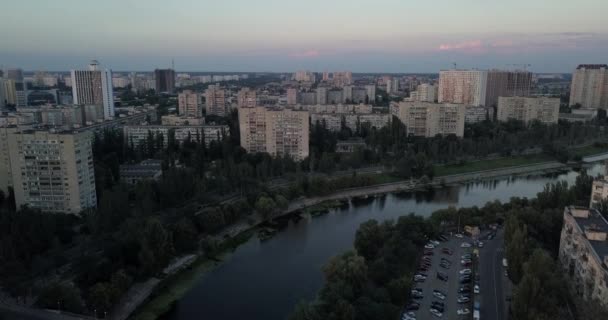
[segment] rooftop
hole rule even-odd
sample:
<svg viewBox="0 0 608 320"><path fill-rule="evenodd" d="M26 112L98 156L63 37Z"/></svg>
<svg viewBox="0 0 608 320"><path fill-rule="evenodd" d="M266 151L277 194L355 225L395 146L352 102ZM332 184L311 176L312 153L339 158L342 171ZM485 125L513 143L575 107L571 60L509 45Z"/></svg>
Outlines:
<svg viewBox="0 0 608 320"><path fill-rule="evenodd" d="M573 217L580 229L584 232L599 232L608 233L608 222L597 210L593 209L589 209L577 207L572 206L568 208L568 213L572 214L572 210L588 210L589 213L587 218L583 217L578 217L573 214ZM602 241L588 240L588 241L595 252L601 263L604 257L608 255L608 241Z"/></svg>
<svg viewBox="0 0 608 320"><path fill-rule="evenodd" d="M608 65L604 64L580 64L582 65L578 65L577 69L596 69L607 68L608 70Z"/></svg>

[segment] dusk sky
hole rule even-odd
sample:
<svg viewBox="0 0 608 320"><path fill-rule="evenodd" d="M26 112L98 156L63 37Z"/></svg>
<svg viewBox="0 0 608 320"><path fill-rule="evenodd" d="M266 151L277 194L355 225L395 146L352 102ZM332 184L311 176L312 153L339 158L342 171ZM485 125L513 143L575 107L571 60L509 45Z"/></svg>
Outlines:
<svg viewBox="0 0 608 320"><path fill-rule="evenodd" d="M573 1L551 0L436 0L432 1L410 0L213 0L97 0L14 0L4 2L0 14L0 65L28 70L65 70L84 67L93 57L112 70L148 70L170 66L173 57L177 71L292 71L297 69L326 70L351 70L355 72L434 72L449 68L456 62L459 68L512 68L514 64L532 64L531 70L538 72L570 72L580 63L608 63L608 0L581 0Z"/></svg>

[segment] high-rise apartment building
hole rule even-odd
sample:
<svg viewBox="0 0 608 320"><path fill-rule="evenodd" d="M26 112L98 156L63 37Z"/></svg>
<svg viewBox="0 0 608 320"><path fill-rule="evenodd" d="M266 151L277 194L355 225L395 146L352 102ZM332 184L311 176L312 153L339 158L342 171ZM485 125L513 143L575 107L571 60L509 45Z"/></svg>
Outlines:
<svg viewBox="0 0 608 320"><path fill-rule="evenodd" d="M252 90L248 88L243 88L238 92L237 97L237 103L238 107L256 107L257 105L257 95L255 90Z"/></svg>
<svg viewBox="0 0 608 320"><path fill-rule="evenodd" d="M343 87L347 85L351 85L353 82L352 72L350 71L341 71L339 72L335 72L334 71L332 80L334 85L335 86L339 87Z"/></svg>
<svg viewBox="0 0 608 320"><path fill-rule="evenodd" d="M5 84L5 80L1 77L0 78L0 110L2 110L5 106L7 103L7 96Z"/></svg>
<svg viewBox="0 0 608 320"><path fill-rule="evenodd" d="M8 145L12 174L12 181L15 194L15 200L17 207L24 205L41 210L45 212L79 214L84 209L96 207L96 194L92 147L92 132L51 132L43 131L23 130L8 135Z"/></svg>
<svg viewBox="0 0 608 320"><path fill-rule="evenodd" d="M604 64L584 64L578 66L574 72L572 78L570 97L570 105L572 106L578 104L583 108L591 109L604 108L608 108L608 65Z"/></svg>
<svg viewBox="0 0 608 320"><path fill-rule="evenodd" d="M432 102L436 102L437 98L438 87L434 85L428 84L422 84L417 86L416 91L411 91L409 101Z"/></svg>
<svg viewBox="0 0 608 320"><path fill-rule="evenodd" d="M203 113L202 102L202 98L200 94L196 92L189 90L185 90L178 95L178 103L179 113L181 116L199 118L197 117L202 117Z"/></svg>
<svg viewBox="0 0 608 320"><path fill-rule="evenodd" d="M8 79L13 80L17 82L23 82L24 80L23 73L22 69L16 68L14 69L7 69L5 74L5 78Z"/></svg>
<svg viewBox="0 0 608 320"><path fill-rule="evenodd" d="M295 105L297 104L297 100L298 90L295 88L288 88L287 91L287 104L290 105Z"/></svg>
<svg viewBox="0 0 608 320"><path fill-rule="evenodd" d="M296 81L301 82L315 82L315 76L313 72L303 70L299 70L293 75L293 79Z"/></svg>
<svg viewBox="0 0 608 320"><path fill-rule="evenodd" d="M262 107L256 107L254 108L239 108L238 113L239 117L240 135L241 146L248 152L253 153L263 152L268 153L273 156L290 157L297 161L308 157L309 153L309 113L306 111L296 111L288 109L273 109Z"/></svg>
<svg viewBox="0 0 608 320"><path fill-rule="evenodd" d="M315 93L316 91L316 103L322 105L327 104L327 88L325 87L317 87Z"/></svg>
<svg viewBox="0 0 608 320"><path fill-rule="evenodd" d="M227 114L226 105L226 101L225 90L218 85L209 85L205 92L206 104L206 115L213 115L224 116Z"/></svg>
<svg viewBox="0 0 608 320"><path fill-rule="evenodd" d="M484 105L486 100L487 71L473 70L442 70L440 73L438 95L438 103L451 103L471 105L475 106Z"/></svg>
<svg viewBox="0 0 608 320"><path fill-rule="evenodd" d="M376 85L374 84L368 84L370 85L365 85L364 87L368 100L369 100L368 103L372 103L375 102L376 96Z"/></svg>
<svg viewBox="0 0 608 320"><path fill-rule="evenodd" d="M173 93L175 89L175 71L172 69L155 69L154 74L155 72L155 91L158 93Z"/></svg>
<svg viewBox="0 0 608 320"><path fill-rule="evenodd" d="M8 146L9 135L17 131L18 129L16 125L11 126L11 125L0 124L0 190L4 192L5 196L9 195L8 187L12 187L12 174L10 158L9 145Z"/></svg>
<svg viewBox="0 0 608 320"><path fill-rule="evenodd" d="M499 97L497 111L497 121L508 121L510 118L528 123L532 121L537 120L543 123L557 123L559 116L560 99L556 98L540 97L536 98L526 97Z"/></svg>
<svg viewBox="0 0 608 320"><path fill-rule="evenodd" d="M498 97L508 97L517 96L524 97L530 95L532 83L532 73L525 71L514 71L490 70L487 74L486 97L484 105L487 106L496 106L498 102Z"/></svg>
<svg viewBox="0 0 608 320"><path fill-rule="evenodd" d="M353 99L353 86L351 85L345 85L342 89L342 93L343 103L352 103Z"/></svg>
<svg viewBox="0 0 608 320"><path fill-rule="evenodd" d="M604 175L597 178L593 181L590 202L590 208L595 208L599 209L598 206L603 201L608 200L608 160L605 164L605 171Z"/></svg>
<svg viewBox="0 0 608 320"><path fill-rule="evenodd" d="M89 70L71 70L73 103L83 105L98 105L103 106L103 114L105 119L111 119L115 116L112 82L112 71L108 69L101 69L97 61L93 60L89 66Z"/></svg>
<svg viewBox="0 0 608 320"><path fill-rule="evenodd" d="M458 104L439 104L427 102L417 102L403 101L398 103L394 102L390 104L391 113L399 119L406 127L408 135L428 137L433 137L437 135L455 135L462 138L464 134L465 114L466 105Z"/></svg>

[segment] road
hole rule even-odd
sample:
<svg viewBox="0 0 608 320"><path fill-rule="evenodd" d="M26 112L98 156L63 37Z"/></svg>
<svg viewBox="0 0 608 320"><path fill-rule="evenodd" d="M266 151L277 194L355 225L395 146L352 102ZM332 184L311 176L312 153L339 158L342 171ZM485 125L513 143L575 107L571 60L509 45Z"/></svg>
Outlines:
<svg viewBox="0 0 608 320"><path fill-rule="evenodd" d="M508 319L505 296L511 293L505 292L508 286L504 283L508 281L504 274L504 269L502 264L502 260L504 256L504 233L502 229L499 229L494 239L490 240L484 240L484 248L480 249L479 266L481 294L481 302L480 319L487 319L503 320Z"/></svg>

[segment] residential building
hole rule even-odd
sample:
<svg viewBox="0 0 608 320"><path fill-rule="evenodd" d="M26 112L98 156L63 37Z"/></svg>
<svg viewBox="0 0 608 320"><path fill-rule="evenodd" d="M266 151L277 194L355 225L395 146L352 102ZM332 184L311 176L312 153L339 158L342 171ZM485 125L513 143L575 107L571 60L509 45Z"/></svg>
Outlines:
<svg viewBox="0 0 608 320"><path fill-rule="evenodd" d="M356 87L352 89L352 98L350 102L351 103L370 103L372 102L368 95L368 91L364 88Z"/></svg>
<svg viewBox="0 0 608 320"><path fill-rule="evenodd" d="M327 92L327 103L330 104L339 104L344 102L343 97L343 90L335 89Z"/></svg>
<svg viewBox="0 0 608 320"><path fill-rule="evenodd" d="M353 82L352 72L348 71L343 71L339 72L334 72L332 76L332 79L334 86L339 87L343 87L347 85L351 85Z"/></svg>
<svg viewBox="0 0 608 320"><path fill-rule="evenodd" d="M225 116L228 112L227 113L226 97L225 90L218 85L209 85L205 92L206 104L206 114L209 115Z"/></svg>
<svg viewBox="0 0 608 320"><path fill-rule="evenodd" d="M465 123L469 124L474 123L482 122L486 120L492 121L494 118L494 107L476 106L465 106Z"/></svg>
<svg viewBox="0 0 608 320"><path fill-rule="evenodd" d="M12 69L7 69L5 74L5 78L10 80L14 80L15 82L19 82L23 83L24 79L23 72L23 70L19 68L14 68Z"/></svg>
<svg viewBox="0 0 608 320"><path fill-rule="evenodd" d="M104 119L111 119L115 116L113 91L112 84L112 71L108 69L101 69L97 61L93 60L89 66L89 70L71 70L73 100L74 104L81 105L99 105L103 107L103 113Z"/></svg>
<svg viewBox="0 0 608 320"><path fill-rule="evenodd" d="M366 144L364 140L359 138L353 138L355 139L351 139L343 141L338 141L336 144L336 152L339 153L352 153L356 151L358 149L365 149L367 145Z"/></svg>
<svg viewBox="0 0 608 320"><path fill-rule="evenodd" d="M498 97L503 97L522 96L520 97L530 96L532 81L532 73L527 71L514 71L492 70L488 70L487 75L486 96L484 106L496 106L498 102Z"/></svg>
<svg viewBox="0 0 608 320"><path fill-rule="evenodd" d="M570 113L559 113L559 120L564 120L570 122L587 122L593 120L597 115L597 109L572 109Z"/></svg>
<svg viewBox="0 0 608 320"><path fill-rule="evenodd" d="M134 185L140 182L150 180L159 180L162 174L162 160L151 159L147 159L137 164L124 164L119 166L120 180L123 182L130 185Z"/></svg>
<svg viewBox="0 0 608 320"><path fill-rule="evenodd" d="M257 98L256 91L248 88L243 88L238 92L237 97L237 103L238 107L256 107L257 105Z"/></svg>
<svg viewBox="0 0 608 320"><path fill-rule="evenodd" d="M161 124L164 125L173 126L204 125L205 123L205 117L188 117L176 115L166 115L161 117Z"/></svg>
<svg viewBox="0 0 608 320"><path fill-rule="evenodd" d="M298 101L297 102L297 98L298 92L296 88L288 88L287 91L287 105L296 105Z"/></svg>
<svg viewBox="0 0 608 320"><path fill-rule="evenodd" d="M407 101L433 102L436 102L437 98L438 87L434 85L428 84L422 84L417 86L416 91L410 92L410 97Z"/></svg>
<svg viewBox="0 0 608 320"><path fill-rule="evenodd" d="M155 136L162 135L165 148L168 144L169 131L173 131L176 142L183 143L189 139L192 141L204 141L205 145L209 146L214 141L220 142L225 137L229 136L230 131L228 125L180 125L176 126L166 125L128 125L123 127L124 137L127 143L131 144L134 148L142 144L145 145L147 137L151 134Z"/></svg>
<svg viewBox="0 0 608 320"><path fill-rule="evenodd" d="M178 94L178 105L179 115L187 117L191 117L195 118L204 116L203 115L202 98L200 94L196 92L189 90L185 90Z"/></svg>
<svg viewBox="0 0 608 320"><path fill-rule="evenodd" d="M579 103L582 108L591 109L608 108L608 65L604 64L582 64L577 67L573 74L572 79L570 95L570 105L573 106Z"/></svg>
<svg viewBox="0 0 608 320"><path fill-rule="evenodd" d="M536 98L526 97L499 97L497 111L497 121L508 121L510 118L528 123L532 121L537 120L543 123L557 123L559 116L560 99L556 98L540 97Z"/></svg>
<svg viewBox="0 0 608 320"><path fill-rule="evenodd" d="M55 132L51 131L23 130L9 134L8 141L13 185L17 207L25 205L45 212L79 214L83 210L96 207L96 194L92 147L92 132L76 131Z"/></svg>
<svg viewBox="0 0 608 320"><path fill-rule="evenodd" d="M352 103L353 99L353 86L351 85L345 85L342 89L342 96L343 98L342 103Z"/></svg>
<svg viewBox="0 0 608 320"><path fill-rule="evenodd" d="M317 96L316 92L301 92L300 95L300 103L306 105L313 105L317 103L316 100Z"/></svg>
<svg viewBox="0 0 608 320"><path fill-rule="evenodd" d="M266 152L273 156L290 157L297 161L306 158L309 154L309 113L306 111L299 111L287 109L278 109L262 107L256 107L254 108L239 108L238 113L239 117L240 135L241 146L250 153Z"/></svg>
<svg viewBox="0 0 608 320"><path fill-rule="evenodd" d="M9 146L8 142L10 134L17 132L19 130L17 125L12 123L0 123L0 190L4 192L6 197L9 193L8 187L12 187L12 175Z"/></svg>
<svg viewBox="0 0 608 320"><path fill-rule="evenodd" d="M376 85L374 84L370 84L364 86L367 98L368 98L368 103L374 103L376 99Z"/></svg>
<svg viewBox="0 0 608 320"><path fill-rule="evenodd" d="M438 135L455 135L462 138L464 134L464 129L466 106L461 104L438 104L426 102L415 102L403 101L398 103L394 102L390 104L391 114L397 117L406 127L408 135L431 137Z"/></svg>
<svg viewBox="0 0 608 320"><path fill-rule="evenodd" d="M597 210L580 207L571 206L565 208L563 217L564 221L560 238L559 260L573 294L589 302L598 302L603 308L608 308L608 222Z"/></svg>
<svg viewBox="0 0 608 320"><path fill-rule="evenodd" d="M360 126L368 126L371 128L381 128L388 125L390 123L391 115L386 113L368 114L338 113L310 113L311 122L313 125L318 123L330 131L337 132L341 130L343 126L354 132L358 130Z"/></svg>
<svg viewBox="0 0 608 320"><path fill-rule="evenodd" d="M293 75L293 79L296 81L301 82L315 82L315 74L309 71L301 70L299 71L295 71L297 72Z"/></svg>
<svg viewBox="0 0 608 320"><path fill-rule="evenodd" d="M596 208L604 200L608 200L608 160L605 164L605 171L604 176L599 177L593 181L592 188L590 203L590 208Z"/></svg>
<svg viewBox="0 0 608 320"><path fill-rule="evenodd" d="M17 106L17 86L15 80L9 79L3 79L5 80L0 79L0 84L1 84L3 88L0 88L0 92L3 96L2 100L6 102L6 104L14 105ZM23 87L23 84L21 84L21 87Z"/></svg>
<svg viewBox="0 0 608 320"><path fill-rule="evenodd" d="M175 89L175 71L172 69L155 69L154 73L155 75L155 91L158 93L173 93Z"/></svg>
<svg viewBox="0 0 608 320"><path fill-rule="evenodd" d="M323 105L327 104L327 88L325 87L317 87L315 93L316 91L316 103L319 104Z"/></svg>
<svg viewBox="0 0 608 320"><path fill-rule="evenodd" d="M438 103L452 103L476 106L484 105L486 100L487 71L473 70L442 70L440 73L438 93Z"/></svg>

